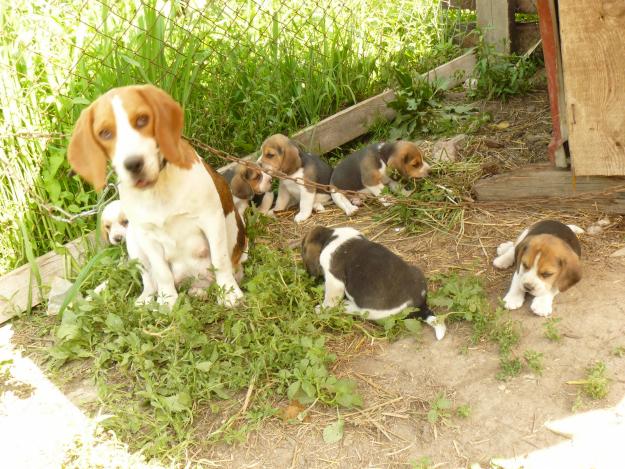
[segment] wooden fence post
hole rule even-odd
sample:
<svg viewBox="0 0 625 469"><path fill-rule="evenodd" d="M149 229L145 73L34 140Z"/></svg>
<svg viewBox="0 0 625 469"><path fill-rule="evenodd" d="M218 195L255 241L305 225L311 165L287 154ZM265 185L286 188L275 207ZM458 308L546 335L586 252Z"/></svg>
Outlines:
<svg viewBox="0 0 625 469"><path fill-rule="evenodd" d="M511 52L511 38L514 30L515 20L515 0L477 0L476 4L477 20L477 25L482 31L486 42L493 45L494 49L498 52L508 54Z"/></svg>

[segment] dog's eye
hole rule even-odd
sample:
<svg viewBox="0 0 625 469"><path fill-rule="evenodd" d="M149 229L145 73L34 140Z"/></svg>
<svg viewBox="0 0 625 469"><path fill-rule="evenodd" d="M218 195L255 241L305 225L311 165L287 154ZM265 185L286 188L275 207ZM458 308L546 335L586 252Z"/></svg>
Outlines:
<svg viewBox="0 0 625 469"><path fill-rule="evenodd" d="M543 278L548 278L552 276L554 274L551 272L543 272L539 275Z"/></svg>
<svg viewBox="0 0 625 469"><path fill-rule="evenodd" d="M148 123L149 121L149 117L146 115L140 115L136 120L136 127L139 128L145 127Z"/></svg>
<svg viewBox="0 0 625 469"><path fill-rule="evenodd" d="M101 139L104 140L110 140L112 137L113 136L111 131L108 129L101 129L98 134Z"/></svg>
<svg viewBox="0 0 625 469"><path fill-rule="evenodd" d="M523 262L522 265L522 266L525 270L529 270L529 265L527 263Z"/></svg>
<svg viewBox="0 0 625 469"><path fill-rule="evenodd" d="M272 153L266 153L265 156L266 158L270 159L274 157L274 154Z"/></svg>
<svg viewBox="0 0 625 469"><path fill-rule="evenodd" d="M104 224L103 227L104 229L108 231L110 229L111 225L107 223L108 224Z"/></svg>
<svg viewBox="0 0 625 469"><path fill-rule="evenodd" d="M121 221L121 225L124 227L127 227L128 223L128 221L129 220L125 219Z"/></svg>

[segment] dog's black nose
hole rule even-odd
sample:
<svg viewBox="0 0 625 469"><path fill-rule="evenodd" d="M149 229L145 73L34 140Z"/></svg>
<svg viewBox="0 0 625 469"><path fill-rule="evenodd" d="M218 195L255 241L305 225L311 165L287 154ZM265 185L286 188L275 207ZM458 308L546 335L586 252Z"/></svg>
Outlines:
<svg viewBox="0 0 625 469"><path fill-rule="evenodd" d="M522 285L525 291L530 292L533 290L533 284L529 283L530 282L526 282Z"/></svg>
<svg viewBox="0 0 625 469"><path fill-rule="evenodd" d="M134 174L138 174L143 168L144 164L144 160L142 156L132 156L127 158L124 162L124 167L130 172Z"/></svg>
<svg viewBox="0 0 625 469"><path fill-rule="evenodd" d="M120 235L117 235L113 237L113 240L115 244L116 244L120 243L123 239L124 238Z"/></svg>

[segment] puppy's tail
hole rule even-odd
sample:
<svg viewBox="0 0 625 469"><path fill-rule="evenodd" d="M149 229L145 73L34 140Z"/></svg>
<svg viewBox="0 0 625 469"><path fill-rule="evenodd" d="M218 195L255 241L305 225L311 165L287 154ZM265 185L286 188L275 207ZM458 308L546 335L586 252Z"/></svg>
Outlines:
<svg viewBox="0 0 625 469"><path fill-rule="evenodd" d="M424 303L423 305L416 309L411 312L407 317L410 318L421 319L433 328L435 333L436 339L439 340L443 339L446 333L446 327L442 319L438 319L432 310Z"/></svg>

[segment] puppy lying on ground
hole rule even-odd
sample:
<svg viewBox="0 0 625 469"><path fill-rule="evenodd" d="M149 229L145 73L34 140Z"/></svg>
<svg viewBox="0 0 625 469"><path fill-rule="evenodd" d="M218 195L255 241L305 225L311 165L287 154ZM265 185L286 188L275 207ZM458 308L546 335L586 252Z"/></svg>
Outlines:
<svg viewBox="0 0 625 469"><path fill-rule="evenodd" d="M426 177L428 173L429 165L424 160L419 148L413 143L405 141L386 142L369 145L348 156L341 161L333 171L330 184L338 189L362 192L379 197L386 184L395 192L401 188L398 182L390 177L395 173L403 180ZM332 199L348 216L354 213L358 208L360 201L357 196L351 199L338 192L332 192Z"/></svg>
<svg viewBox="0 0 625 469"><path fill-rule="evenodd" d="M326 185L330 183L332 168L318 156L301 150L294 141L281 134L275 134L264 141L261 147L262 156L259 161L264 169L270 172L275 171L281 172L300 181L303 180ZM294 219L298 223L304 221L310 217L313 210L320 212L324 210L324 206L330 202L329 192L311 187L299 184L291 180L280 180L274 211L286 210L292 199L299 202L299 210Z"/></svg>
<svg viewBox="0 0 625 469"><path fill-rule="evenodd" d="M274 201L274 194L271 187L272 177L260 170L261 168L238 164L226 170L223 175L229 184L232 193L235 206L242 218L245 210L252 201L261 213L268 213Z"/></svg>
<svg viewBox="0 0 625 469"><path fill-rule="evenodd" d="M526 292L535 297L531 304L531 311L540 316L549 316L552 312L553 299L558 293L566 291L581 279L581 269L580 265L581 247L576 235L585 231L574 225L568 225L552 220L544 220L523 231L516 241L502 243L497 250L498 257L494 259L493 264L496 268L505 269L515 264L515 270L509 290L504 299L505 308L511 310L518 309L523 305Z"/></svg>
<svg viewBox="0 0 625 469"><path fill-rule="evenodd" d="M374 320L383 319L408 308L412 309L411 317L420 318L433 327L438 340L443 338L446 330L443 324L437 324L436 318L427 305L427 288L425 276L417 267L408 264L382 245L369 241L357 230L347 227L333 229L317 226L306 234L302 241L302 259L307 270L312 276L325 276L325 293L323 307L331 307L336 305L346 296L346 313L360 315L368 313L367 318Z"/></svg>

